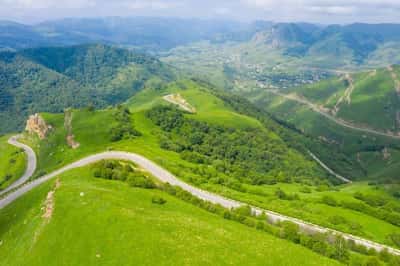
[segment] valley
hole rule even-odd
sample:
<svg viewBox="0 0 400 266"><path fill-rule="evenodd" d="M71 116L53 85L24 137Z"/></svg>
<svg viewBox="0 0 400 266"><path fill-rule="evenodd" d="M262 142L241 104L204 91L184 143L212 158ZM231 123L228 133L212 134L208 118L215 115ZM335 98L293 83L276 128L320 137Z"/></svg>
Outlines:
<svg viewBox="0 0 400 266"><path fill-rule="evenodd" d="M28 25L0 21L0 265L305 265L400 266L400 57L399 25L358 23L332 25L259 21L249 22L176 18L73 18Z"/></svg>

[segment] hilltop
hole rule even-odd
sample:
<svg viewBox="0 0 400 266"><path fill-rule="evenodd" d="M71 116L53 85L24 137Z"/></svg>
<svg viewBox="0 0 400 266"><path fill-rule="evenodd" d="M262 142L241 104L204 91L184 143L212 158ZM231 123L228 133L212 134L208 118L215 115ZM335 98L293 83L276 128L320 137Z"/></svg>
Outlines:
<svg viewBox="0 0 400 266"><path fill-rule="evenodd" d="M126 100L138 91L148 85L156 86L162 82L171 80L175 77L173 71L165 66L158 60L150 56L122 49L101 45L82 45L84 46L41 48L24 50L17 52L6 52L0 53L0 74L2 85L0 89L0 123L6 126L0 128L0 133L8 132L22 129L26 116L39 111L46 112L62 112L65 108L91 106L97 108L122 102Z"/></svg>

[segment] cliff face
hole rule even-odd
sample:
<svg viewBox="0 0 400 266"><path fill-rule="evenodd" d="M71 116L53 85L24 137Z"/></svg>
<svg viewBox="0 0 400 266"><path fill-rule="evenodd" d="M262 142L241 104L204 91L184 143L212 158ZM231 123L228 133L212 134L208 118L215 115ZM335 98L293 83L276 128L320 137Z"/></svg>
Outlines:
<svg viewBox="0 0 400 266"><path fill-rule="evenodd" d="M38 135L40 139L44 139L46 136L48 132L51 127L47 125L43 118L38 114L33 114L35 115L31 115L27 121L26 126L26 131L27 131L32 134L34 133Z"/></svg>

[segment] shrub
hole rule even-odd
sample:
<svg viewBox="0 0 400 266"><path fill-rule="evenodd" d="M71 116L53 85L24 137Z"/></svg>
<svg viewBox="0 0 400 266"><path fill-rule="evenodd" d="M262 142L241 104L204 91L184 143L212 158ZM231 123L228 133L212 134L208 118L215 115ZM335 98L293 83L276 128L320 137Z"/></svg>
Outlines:
<svg viewBox="0 0 400 266"><path fill-rule="evenodd" d="M299 225L298 227L298 225L288 221L285 221L281 223L281 237L286 239L290 240L295 243L300 243Z"/></svg>
<svg viewBox="0 0 400 266"><path fill-rule="evenodd" d="M332 224L336 225L343 224L347 223L347 221L344 217L337 215L333 215L335 216L330 216L328 219L328 221Z"/></svg>
<svg viewBox="0 0 400 266"><path fill-rule="evenodd" d="M388 235L388 237L396 246L400 247L400 234L396 233L391 233L393 234Z"/></svg>
<svg viewBox="0 0 400 266"><path fill-rule="evenodd" d="M368 258L364 264L366 266L381 266L382 264L378 258L376 257L372 257Z"/></svg>
<svg viewBox="0 0 400 266"><path fill-rule="evenodd" d="M347 262L349 258L350 254L348 249L346 240L341 237L336 237L336 238L333 245L333 249L331 252L330 257L340 261L343 262Z"/></svg>
<svg viewBox="0 0 400 266"><path fill-rule="evenodd" d="M143 176L138 175L134 175L130 174L127 179L127 181L130 186L143 188L150 189L154 188L156 187L154 183L149 179Z"/></svg>
<svg viewBox="0 0 400 266"><path fill-rule="evenodd" d="M237 208L233 209L233 212L236 214L243 216L251 216L252 214L251 207L247 205L242 205L244 206L241 206Z"/></svg>
<svg viewBox="0 0 400 266"><path fill-rule="evenodd" d="M275 191L275 195L280 199L286 199L287 197L286 193L281 189L279 188Z"/></svg>
<svg viewBox="0 0 400 266"><path fill-rule="evenodd" d="M306 186L304 186L300 188L300 192L305 193L311 193L312 192L310 188Z"/></svg>
<svg viewBox="0 0 400 266"><path fill-rule="evenodd" d="M322 201L323 203L328 205L330 206L334 206L334 207L338 205L336 200L333 197L325 195L325 196L322 197Z"/></svg>
<svg viewBox="0 0 400 266"><path fill-rule="evenodd" d="M166 200L164 198L157 196L153 196L152 199L152 203L157 204L158 204L162 205L166 203Z"/></svg>

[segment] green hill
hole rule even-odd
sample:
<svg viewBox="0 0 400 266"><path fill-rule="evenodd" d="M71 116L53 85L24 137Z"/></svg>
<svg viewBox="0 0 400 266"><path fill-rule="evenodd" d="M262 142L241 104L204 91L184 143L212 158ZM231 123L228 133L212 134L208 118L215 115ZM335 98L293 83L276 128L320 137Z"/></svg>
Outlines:
<svg viewBox="0 0 400 266"><path fill-rule="evenodd" d="M305 86L291 89L287 92L294 92L327 109L327 111L342 119L349 121L355 124L363 125L386 132L390 132L397 134L400 130L400 112L400 95L398 91L400 67L396 66L364 73L350 74Z"/></svg>
<svg viewBox="0 0 400 266"><path fill-rule="evenodd" d="M396 247L395 237L398 233L396 193L385 186L378 186L374 191L374 185L356 184L337 187L340 182L331 177L309 157L302 143L304 138L274 121L263 116L248 102L235 97L210 90L206 85L190 80L182 80L156 89L148 88L139 92L123 106L97 111L87 109L72 111L72 134L80 146L74 150L67 144L66 137L68 133L64 126L64 114L42 114L47 123L51 125L53 129L45 140L40 140L34 136L25 135L25 141L33 147L38 155L38 169L36 176L42 175L85 156L106 150L118 150L129 151L141 154L167 169L183 180L203 189L215 192L227 197L303 219L321 225L358 235ZM385 211L379 209L383 206L371 206L354 197L351 188L362 187L366 195L374 194L385 199ZM163 96L177 94L196 110L195 113L184 112L175 105L165 101ZM325 202L324 197L334 197L334 207L329 200ZM385 215L393 211L392 219ZM340 222L335 221L340 215Z"/></svg>
<svg viewBox="0 0 400 266"><path fill-rule="evenodd" d="M362 178L388 180L398 180L398 172L400 168L400 145L398 140L352 130L337 124L310 110L308 106L279 97L267 92L256 95L253 99L259 106L263 106L271 113L283 120L288 122L308 134L321 140L325 145L330 146L333 151L344 154L351 167L347 168L335 161L330 160L332 153L317 152L326 163L338 172L358 179ZM304 86L283 90L287 94L295 94L299 97L307 100L322 111L329 114L337 119L361 128L373 129L378 131L398 135L400 128L399 120L400 98L397 91L399 67L395 66L368 72L349 74Z"/></svg>
<svg viewBox="0 0 400 266"><path fill-rule="evenodd" d="M68 107L82 107L90 105L97 107L104 107L108 105L123 102L148 84L155 86L161 82L172 80L174 75L170 69L166 67L155 58L126 50L100 45L79 46L58 48L38 48L13 53L9 52L0 53L0 80L3 84L0 88L0 122L5 126L0 128L0 134L21 129L26 116L35 112L61 112Z"/></svg>
<svg viewBox="0 0 400 266"><path fill-rule="evenodd" d="M1 265L58 265L62 264L75 265L131 265L135 264L148 265L202 265L206 264L227 265L341 265L337 262L321 256L303 247L233 221L226 220L215 214L210 213L158 190L148 190L140 188L133 188L122 182L94 178L90 167L67 172L59 177L59 187L55 188L55 181L49 182L30 192L0 212ZM55 191L52 197L52 210L50 215L42 217L47 212L41 208L47 205L46 196L50 190ZM162 198L167 202L162 205L152 203L154 198Z"/></svg>

